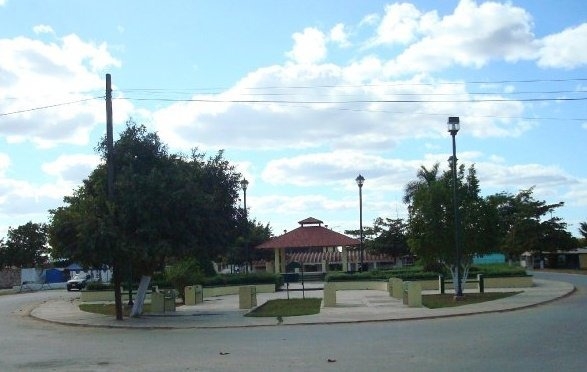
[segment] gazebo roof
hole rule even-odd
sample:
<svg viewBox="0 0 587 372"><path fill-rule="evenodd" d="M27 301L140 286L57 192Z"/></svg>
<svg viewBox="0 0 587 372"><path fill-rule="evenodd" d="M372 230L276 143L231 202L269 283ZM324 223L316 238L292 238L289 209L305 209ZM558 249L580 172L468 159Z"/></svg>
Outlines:
<svg viewBox="0 0 587 372"><path fill-rule="evenodd" d="M257 246L256 249L294 248L313 248L326 247L349 246L356 246L360 245L360 240L352 238L334 231L322 226L323 221L310 217L298 222L300 227L273 238Z"/></svg>

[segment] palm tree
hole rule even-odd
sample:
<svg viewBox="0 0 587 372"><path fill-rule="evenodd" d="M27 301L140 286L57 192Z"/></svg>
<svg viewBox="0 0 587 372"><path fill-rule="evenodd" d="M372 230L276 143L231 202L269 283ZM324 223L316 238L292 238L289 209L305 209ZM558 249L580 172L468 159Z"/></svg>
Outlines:
<svg viewBox="0 0 587 372"><path fill-rule="evenodd" d="M415 194L421 189L425 187L428 187L436 181L438 180L439 163L435 163L429 171L425 166L421 166L417 173L417 179L408 183L405 188L405 193L403 199L404 203L409 204L412 200Z"/></svg>
<svg viewBox="0 0 587 372"><path fill-rule="evenodd" d="M584 237L582 238L587 239L587 222L581 222L580 224L579 233Z"/></svg>

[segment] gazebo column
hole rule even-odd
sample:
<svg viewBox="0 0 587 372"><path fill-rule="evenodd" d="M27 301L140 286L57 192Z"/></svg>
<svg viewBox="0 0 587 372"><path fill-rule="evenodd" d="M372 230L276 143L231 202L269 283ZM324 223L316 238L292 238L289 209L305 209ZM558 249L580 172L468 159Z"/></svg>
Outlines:
<svg viewBox="0 0 587 372"><path fill-rule="evenodd" d="M280 250L279 248L280 254L280 272L285 273L286 271L286 250L285 248L281 248Z"/></svg>
<svg viewBox="0 0 587 372"><path fill-rule="evenodd" d="M342 271L344 272L349 271L348 264L348 251L346 247L342 247L341 255L342 257Z"/></svg>
<svg viewBox="0 0 587 372"><path fill-rule="evenodd" d="M281 257L280 250L279 248L275 248L274 251L274 271L277 275L278 274L282 273L281 268Z"/></svg>

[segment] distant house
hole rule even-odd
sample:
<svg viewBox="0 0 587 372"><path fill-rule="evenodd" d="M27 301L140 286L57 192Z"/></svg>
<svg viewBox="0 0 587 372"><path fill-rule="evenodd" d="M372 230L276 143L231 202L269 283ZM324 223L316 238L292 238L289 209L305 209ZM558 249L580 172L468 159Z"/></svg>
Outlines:
<svg viewBox="0 0 587 372"><path fill-rule="evenodd" d="M529 268L553 268L576 269L587 269L587 247L583 247L568 251L544 252L536 254L537 253L526 252L522 254L521 261L523 265Z"/></svg>

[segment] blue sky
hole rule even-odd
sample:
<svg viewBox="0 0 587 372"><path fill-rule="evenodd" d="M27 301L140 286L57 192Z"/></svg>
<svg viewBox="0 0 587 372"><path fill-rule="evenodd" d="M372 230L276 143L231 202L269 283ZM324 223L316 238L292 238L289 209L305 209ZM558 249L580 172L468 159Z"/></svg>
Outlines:
<svg viewBox="0 0 587 372"><path fill-rule="evenodd" d="M296 222L312 215L339 232L359 227L359 194L355 179L360 172L366 179L363 189L363 225L369 226L376 217L406 218L406 207L401 201L405 184L414 179L418 168L439 162L444 170L453 147L446 126L447 116L460 116L461 130L457 136L458 160L477 168L483 195L535 187L535 197L550 203L565 201L558 214L569 224L569 231L576 236L579 222L587 220L587 168L583 164L587 154L587 5L582 1L416 1L401 3L381 1L123 1L58 1L0 0L0 236L4 236L9 226L48 221L48 210L59 206L100 161L93 149L105 131L104 85L107 72L113 76L115 132L120 132L129 117L157 132L173 152L186 152L195 147L212 155L221 149L250 182L247 197L250 216L272 226L275 235L298 226Z"/></svg>

